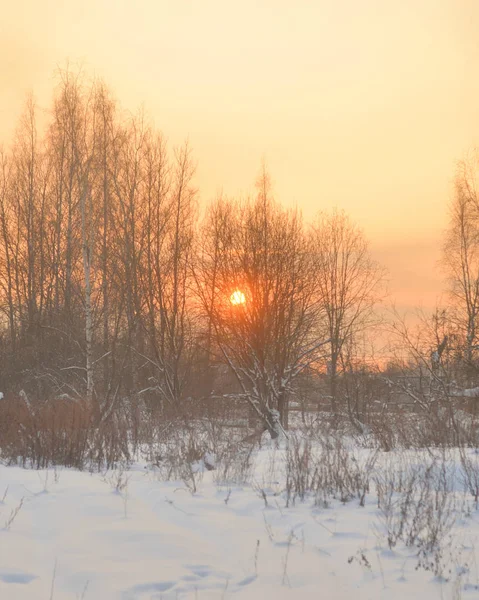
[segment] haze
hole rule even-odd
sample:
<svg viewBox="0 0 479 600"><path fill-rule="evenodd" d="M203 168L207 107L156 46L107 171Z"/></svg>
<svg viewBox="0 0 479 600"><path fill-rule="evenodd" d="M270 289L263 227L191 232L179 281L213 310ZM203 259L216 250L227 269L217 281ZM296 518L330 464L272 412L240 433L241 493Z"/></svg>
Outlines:
<svg viewBox="0 0 479 600"><path fill-rule="evenodd" d="M141 104L173 144L188 137L198 162L196 183L205 202L222 189L231 196L250 190L264 156L271 172L278 200L300 206L306 217L333 206L345 209L369 236L375 256L390 270L392 295L400 306L433 306L442 287L441 274L437 266L456 162L478 141L479 129L478 36L479 4L473 0L362 0L294 2L275 1L176 0L37 2L31 0L3 5L0 34L0 140L8 143L28 92L32 89L41 107L48 107L52 95L55 68L69 60L104 78L124 107L135 112Z"/></svg>

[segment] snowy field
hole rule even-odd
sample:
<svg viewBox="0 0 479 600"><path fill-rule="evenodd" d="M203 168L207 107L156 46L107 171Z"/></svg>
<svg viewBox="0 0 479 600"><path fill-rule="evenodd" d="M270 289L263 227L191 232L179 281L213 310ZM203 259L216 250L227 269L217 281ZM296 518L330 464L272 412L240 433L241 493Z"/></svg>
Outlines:
<svg viewBox="0 0 479 600"><path fill-rule="evenodd" d="M221 482L218 469L201 471L202 463L194 466L190 480L165 481L162 469L137 462L126 470L88 473L65 469L31 470L0 466L0 600L70 600L224 599L280 599L394 600L479 598L478 550L479 546L479 516L472 492L478 456L470 449L465 459L471 470L466 475L456 454L380 453L358 448L348 455L348 468L335 456L317 456L319 461L332 461L332 468L347 469L358 463L357 494L349 494L350 481L341 492L318 484L319 472L305 469L301 480L292 481L286 465L286 452L271 445L256 452L250 472L243 483ZM306 490L304 500L292 493L302 487ZM426 480L432 482L427 489L422 485ZM426 517L422 510L431 505Z"/></svg>

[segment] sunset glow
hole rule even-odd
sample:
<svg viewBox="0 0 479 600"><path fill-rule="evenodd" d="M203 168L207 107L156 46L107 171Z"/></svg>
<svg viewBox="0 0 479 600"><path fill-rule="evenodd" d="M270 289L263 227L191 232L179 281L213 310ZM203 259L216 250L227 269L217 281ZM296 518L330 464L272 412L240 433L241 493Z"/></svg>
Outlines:
<svg viewBox="0 0 479 600"><path fill-rule="evenodd" d="M144 0L139 11L128 1L29 2L5 4L0 25L3 62L1 71L0 130L2 144L12 135L27 91L32 90L42 108L49 105L56 66L83 65L85 71L103 77L129 111L145 110L175 145L188 137L198 159L197 182L205 202L221 187L230 195L246 190L253 181L262 156L268 163L279 201L298 204L307 218L332 205L347 211L371 240L372 251L391 272L391 290L400 294L399 305L434 305L441 288L438 245L447 219L447 205L455 162L471 147L478 144L477 29L479 25L479 4L474 0L435 0L392 2L374 0L334 2L277 2L250 0L240 3L211 0L203 2L172 2ZM413 253L415 262L403 259Z"/></svg>
<svg viewBox="0 0 479 600"><path fill-rule="evenodd" d="M246 300L245 295L242 291L238 290L236 290L231 294L230 299L230 301L232 305L239 305L244 304Z"/></svg>

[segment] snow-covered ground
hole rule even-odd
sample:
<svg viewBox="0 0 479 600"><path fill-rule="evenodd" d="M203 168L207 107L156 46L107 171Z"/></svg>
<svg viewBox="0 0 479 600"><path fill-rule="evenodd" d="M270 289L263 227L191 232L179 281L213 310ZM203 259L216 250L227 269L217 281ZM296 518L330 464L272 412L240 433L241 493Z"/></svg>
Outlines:
<svg viewBox="0 0 479 600"><path fill-rule="evenodd" d="M63 469L42 471L0 466L0 514L0 600L74 599L95 600L200 599L280 599L394 600L479 598L479 575L476 550L479 546L479 514L469 500L466 513L457 514L452 531L455 550L444 578L417 566L417 549L399 543L391 550L381 532L383 526L376 493L367 494L364 508L357 499L344 503L334 499L327 508L315 506L311 498L285 507L282 453L266 448L255 457L256 471L248 485L217 485L215 471L206 471L196 479L196 494L181 481L162 481L156 470L137 463L126 472L90 473ZM390 454L378 457L391 462Z"/></svg>

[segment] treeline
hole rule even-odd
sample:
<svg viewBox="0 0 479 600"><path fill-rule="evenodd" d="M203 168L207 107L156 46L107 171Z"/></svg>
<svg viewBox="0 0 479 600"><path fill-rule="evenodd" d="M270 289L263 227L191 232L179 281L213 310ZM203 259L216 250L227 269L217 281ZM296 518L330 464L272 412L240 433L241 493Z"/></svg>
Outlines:
<svg viewBox="0 0 479 600"><path fill-rule="evenodd" d="M102 81L91 81L66 70L60 76L45 131L39 136L35 103L29 99L10 148L2 154L0 166L0 284L1 288L0 383L5 394L25 393L33 402L54 398L88 402L99 420L106 418L117 404L133 397L164 407L178 407L188 398L233 396L249 403L250 408L272 431L284 424L287 407L301 379L327 370L332 407L336 411L338 374L354 361L355 336L368 324L379 296L384 271L372 260L361 232L343 213L320 214L313 225L305 225L298 210L286 210L274 201L267 171L262 168L253 197L243 200L219 198L201 211L193 180L195 162L187 143L171 150L162 136L141 117L125 116Z"/></svg>
<svg viewBox="0 0 479 600"><path fill-rule="evenodd" d="M131 401L166 412L191 411L193 406L249 405L250 417L259 418L274 436L286 425L291 400L304 406L326 406L334 418L343 413L360 429L386 403L408 403L423 414L447 412L452 425L459 398L467 399L473 410L479 393L479 235L478 156L473 154L459 165L442 260L448 277L446 301L414 331L398 318L383 323L389 347L389 364L374 359L364 341L378 320L377 305L384 294L384 270L372 260L363 234L343 212L321 212L312 223L305 223L298 210L285 208L275 202L268 172L263 166L251 197L240 199L220 197L201 207L194 183L195 160L187 144L172 149L144 116L125 115L104 83L62 70L45 126L39 132L35 102L29 98L12 143L0 156L0 389L9 398L27 397L32 404L61 399L87 405L95 422L102 422Z"/></svg>
<svg viewBox="0 0 479 600"><path fill-rule="evenodd" d="M10 151L3 156L0 203L2 311L5 317L2 344L3 384L5 390L22 388L37 399L55 395L94 402L101 414L121 395L128 395L148 387L156 387L161 400L177 403L185 393L192 357L197 348L191 288L191 267L197 206L191 181L194 169L187 144L170 154L162 137L139 119L124 119L104 84L96 81L89 85L70 72L63 72L54 100L49 125L41 139L37 133L35 104L30 99Z"/></svg>

